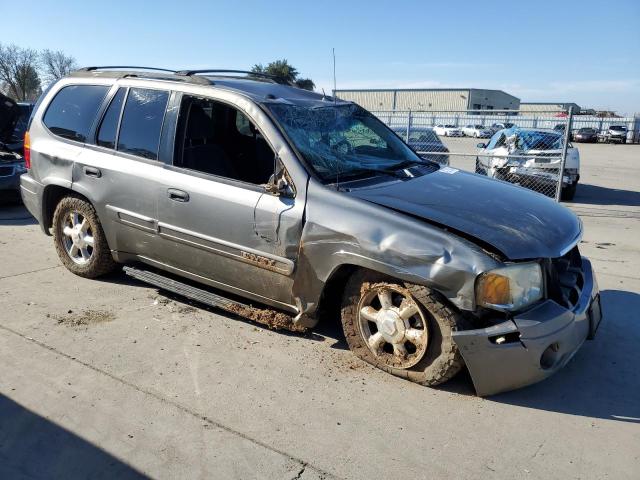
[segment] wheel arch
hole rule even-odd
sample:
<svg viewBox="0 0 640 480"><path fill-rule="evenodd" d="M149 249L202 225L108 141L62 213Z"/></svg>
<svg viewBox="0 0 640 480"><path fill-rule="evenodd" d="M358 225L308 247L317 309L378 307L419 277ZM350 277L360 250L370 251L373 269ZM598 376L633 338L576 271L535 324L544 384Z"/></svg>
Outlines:
<svg viewBox="0 0 640 480"><path fill-rule="evenodd" d="M427 281L423 278L418 278L409 274L404 274L400 271L389 268L385 268L385 264L375 265L366 265L351 259L352 261L336 265L331 271L323 283L317 297L317 301L311 304L317 305L313 314L317 322L339 320L343 294L347 283L351 277L357 273L366 272L384 277L391 281L402 283L411 283L424 286L434 291L450 305L458 311L459 307L455 305L448 299L439 286Z"/></svg>
<svg viewBox="0 0 640 480"><path fill-rule="evenodd" d="M62 198L66 196L73 196L84 199L95 207L92 201L85 195L71 188L71 186L67 184L50 183L46 185L43 191L42 204L42 227L46 234L50 236L51 235L50 230L52 227L54 211Z"/></svg>

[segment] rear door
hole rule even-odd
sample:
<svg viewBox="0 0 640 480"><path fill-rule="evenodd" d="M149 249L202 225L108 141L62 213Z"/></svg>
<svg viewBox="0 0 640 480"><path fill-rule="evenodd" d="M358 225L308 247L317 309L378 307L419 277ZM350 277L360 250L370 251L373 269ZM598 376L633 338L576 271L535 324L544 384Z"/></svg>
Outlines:
<svg viewBox="0 0 640 480"><path fill-rule="evenodd" d="M163 165L158 156L165 113L170 95L169 91L161 89L119 87L113 90L108 101L108 105L96 127L92 143L87 146L76 160L73 173L74 188L92 199L100 218L111 249L124 253L155 256L157 244L157 197Z"/></svg>
<svg viewBox="0 0 640 480"><path fill-rule="evenodd" d="M162 254L167 263L178 271L230 291L283 308L293 310L292 285L302 226L306 181L294 185L291 177L287 177L290 184L289 193L280 195L268 192L265 186L274 174L277 158L274 152L273 139L265 136L277 132L264 113L256 109L253 113L261 117L256 120L233 104L206 98L185 95L182 100L177 126L174 165L166 171L163 188L159 196L159 234L163 243Z"/></svg>

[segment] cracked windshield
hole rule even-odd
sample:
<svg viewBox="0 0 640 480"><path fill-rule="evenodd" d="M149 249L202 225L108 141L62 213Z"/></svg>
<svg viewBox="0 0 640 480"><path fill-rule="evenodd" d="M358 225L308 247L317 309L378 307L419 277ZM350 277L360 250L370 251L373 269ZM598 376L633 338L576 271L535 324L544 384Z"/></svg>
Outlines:
<svg viewBox="0 0 640 480"><path fill-rule="evenodd" d="M279 104L270 104L269 108L283 126L287 134L300 153L323 181L329 183L337 180L354 179L381 173L393 175L395 171L412 165L425 163L392 132L376 118L357 105L334 105L312 108Z"/></svg>

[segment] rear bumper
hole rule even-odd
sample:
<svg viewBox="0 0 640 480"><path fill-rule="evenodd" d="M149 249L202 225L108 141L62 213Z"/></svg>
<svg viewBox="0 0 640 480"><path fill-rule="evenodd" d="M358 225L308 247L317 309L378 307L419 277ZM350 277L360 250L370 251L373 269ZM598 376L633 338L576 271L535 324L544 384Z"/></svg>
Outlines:
<svg viewBox="0 0 640 480"><path fill-rule="evenodd" d="M453 337L461 352L472 378L477 394L481 396L491 395L529 385L547 378L566 365L580 347L586 338L593 338L601 318L598 286L589 260L582 258L585 282L577 304L571 310L561 306L552 300L545 301L508 321L483 329L454 332ZM501 344L494 341L501 336L510 339Z"/></svg>
<svg viewBox="0 0 640 480"><path fill-rule="evenodd" d="M28 172L19 177L19 187L22 200L25 206L31 214L38 222L42 226L42 202L44 186L32 178Z"/></svg>

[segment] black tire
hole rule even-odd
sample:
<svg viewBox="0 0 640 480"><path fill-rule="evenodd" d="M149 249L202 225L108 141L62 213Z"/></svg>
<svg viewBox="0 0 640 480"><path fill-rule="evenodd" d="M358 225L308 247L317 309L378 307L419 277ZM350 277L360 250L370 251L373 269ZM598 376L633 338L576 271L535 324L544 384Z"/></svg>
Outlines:
<svg viewBox="0 0 640 480"><path fill-rule="evenodd" d="M571 201L574 199L576 192L578 183L577 182L569 186L563 187L561 193L561 200L566 201Z"/></svg>
<svg viewBox="0 0 640 480"><path fill-rule="evenodd" d="M70 195L62 198L57 205L53 217L53 231L54 243L58 256L65 267L74 274L87 278L95 278L106 274L114 270L117 265L112 256L100 222L93 206L86 200L77 196ZM64 244L65 234L63 233L64 219L74 212L80 213L89 224L94 242L89 259L85 264L77 264L71 257Z"/></svg>
<svg viewBox="0 0 640 480"><path fill-rule="evenodd" d="M347 283L343 299L341 318L346 340L352 352L366 362L396 376L427 386L433 386L444 383L454 377L465 365L457 346L452 339L452 332L464 329L465 323L462 315L446 304L445 300L438 293L423 286L391 280L379 275L361 271L354 274ZM422 310L428 320L429 343L421 359L413 366L405 369L397 368L379 360L369 349L358 325L358 304L368 288L375 288L382 285L387 285L403 289L410 294Z"/></svg>
<svg viewBox="0 0 640 480"><path fill-rule="evenodd" d="M476 158L475 163L475 173L478 174L482 175L487 176L487 172L485 168L481 165L479 160L480 159Z"/></svg>

